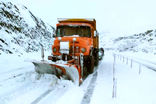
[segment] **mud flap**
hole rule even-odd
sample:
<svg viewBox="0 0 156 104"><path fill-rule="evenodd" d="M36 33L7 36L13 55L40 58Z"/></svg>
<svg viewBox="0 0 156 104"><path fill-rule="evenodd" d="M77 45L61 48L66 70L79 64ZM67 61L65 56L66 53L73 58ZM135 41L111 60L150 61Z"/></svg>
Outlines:
<svg viewBox="0 0 156 104"><path fill-rule="evenodd" d="M35 71L42 74L48 73L46 74L53 74L57 76L58 77L64 76L68 79L73 81L75 84L79 85L79 80L80 78L78 69L73 65L65 64L58 64L54 62L42 61L32 61L32 63L33 63L35 67Z"/></svg>

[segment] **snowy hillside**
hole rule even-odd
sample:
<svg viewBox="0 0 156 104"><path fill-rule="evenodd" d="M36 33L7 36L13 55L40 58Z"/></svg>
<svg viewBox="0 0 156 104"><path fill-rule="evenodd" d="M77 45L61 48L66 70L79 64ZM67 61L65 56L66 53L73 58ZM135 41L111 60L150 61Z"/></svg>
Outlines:
<svg viewBox="0 0 156 104"><path fill-rule="evenodd" d="M117 39L114 40L115 45L119 46L118 47L118 50L121 51L132 51L136 52L140 51L139 52L141 51L147 53L152 53L156 54L156 30L148 30L147 32L138 34L133 34L135 35L125 37L121 37Z"/></svg>
<svg viewBox="0 0 156 104"><path fill-rule="evenodd" d="M140 52L149 53L156 54L156 30L149 30L144 33L136 34L129 36L114 38L102 37L101 41L103 41L103 43L102 43L104 48L108 50L111 49L111 50L115 50L121 52L129 52L127 51L136 52Z"/></svg>
<svg viewBox="0 0 156 104"><path fill-rule="evenodd" d="M74 83L70 80L66 80L65 77L70 71L74 77L74 71L81 72L79 75L83 74L81 67L74 65L75 68L72 68L72 63L79 62L77 61L73 62L67 67L65 62L61 60L55 64L49 60L49 62L45 57L45 61L40 58L41 54L40 49L42 44L45 48L45 50L52 50L48 48L50 48L52 43L52 36L54 32L54 28L46 23L44 23L41 19L37 17L23 5L19 4L12 0L6 0L12 2L8 2L0 0L0 68L0 104L156 104L156 82L156 30L149 30L144 33L136 34L129 36L114 37L116 34L105 33L101 33L99 39L99 46L105 48L105 54L103 58L99 62L98 66L94 67L94 72L88 75L82 82L79 86ZM34 60L44 64L44 69L51 70L56 66L54 70L60 68L61 70L53 72L56 74L63 73L63 77L58 78L55 74L46 74L37 73L33 64ZM49 51L44 51L44 57L49 56ZM57 10L62 10L63 6ZM50 63L49 67L46 67L48 63ZM81 57L79 61L83 61ZM65 70L66 67L68 70Z"/></svg>
<svg viewBox="0 0 156 104"><path fill-rule="evenodd" d="M45 23L39 18L35 17L35 15L24 6L19 4L17 4L14 2L8 2L0 1L0 54L5 53L13 54L14 53L23 54L23 52L32 52L40 50L41 44L46 48L44 49L49 49L51 42L52 36L54 32L54 28L51 26Z"/></svg>

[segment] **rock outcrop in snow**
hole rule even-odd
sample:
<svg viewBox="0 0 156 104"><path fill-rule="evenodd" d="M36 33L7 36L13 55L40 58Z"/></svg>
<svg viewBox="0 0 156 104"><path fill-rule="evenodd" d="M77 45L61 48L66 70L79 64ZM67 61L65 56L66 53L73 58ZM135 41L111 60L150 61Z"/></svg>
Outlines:
<svg viewBox="0 0 156 104"><path fill-rule="evenodd" d="M14 4L11 2L4 2L0 1L0 54L5 53L11 54L16 53L22 54L24 52L31 52L40 50L42 44L45 48L45 49L49 49L52 41L52 36L54 32L54 28L51 26L45 23L39 18L38 18L30 11L25 6L18 4Z"/></svg>

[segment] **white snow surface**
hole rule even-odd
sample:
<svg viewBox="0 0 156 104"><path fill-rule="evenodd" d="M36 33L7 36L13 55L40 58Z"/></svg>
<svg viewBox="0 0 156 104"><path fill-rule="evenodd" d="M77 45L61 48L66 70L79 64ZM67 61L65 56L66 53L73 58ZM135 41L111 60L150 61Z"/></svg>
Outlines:
<svg viewBox="0 0 156 104"><path fill-rule="evenodd" d="M92 79L95 72L87 77L80 86L75 85L72 81L66 80L62 78L60 79L53 75L46 74L40 75L35 72L33 64L30 61L34 59L40 60L40 53L36 53L26 54L21 57L16 55L12 55L4 54L0 55L0 69L0 104L67 104L65 103L72 104L89 104L82 101L85 94L88 95L89 103L92 104L150 104L155 104L156 102L155 95L156 97L156 82L155 84L156 78L156 72L147 68L143 67L141 68L141 72L139 75L139 65L134 63L132 68L130 68L130 60L127 65L120 60L120 58L116 58L115 67L116 77L117 81L116 98L112 98L113 84L113 57L112 52L106 52L104 57L97 68L97 78L94 84L95 87L90 89L94 92L91 94L87 92ZM46 56L51 52L45 52Z"/></svg>
<svg viewBox="0 0 156 104"><path fill-rule="evenodd" d="M48 42L46 35L44 40L43 37L37 36L37 39L31 40L33 39L27 38L23 33L15 32L11 32L13 31L7 28L8 32L2 27L0 36L1 40L0 42L5 50L12 50L14 54L8 54L4 52L0 55L0 104L156 104L156 72L148 68L140 65L134 61L131 69L131 60L125 61L120 57L116 57L115 64L114 61L113 52L139 61L144 64L152 66L156 69L156 47L155 42L156 30L145 32L147 33L142 33L131 36L118 38L118 41L113 41L116 39L115 35L109 36L109 34L100 34L100 47L104 47L106 52L104 58L100 62L94 73L89 75L83 82L80 86L75 85L72 81L62 78L58 79L55 75L47 74L39 74L35 72L33 64L30 62L33 60L41 60L41 54L39 51L38 53L31 51L31 53L27 53L24 51L27 47L29 42L34 43L34 46L39 47L38 42L42 42L44 46L50 45L50 39ZM36 25L34 20L32 18L27 9L19 4L20 5L15 5L21 10L19 10L25 22L20 23L27 23L29 28L26 28L22 31L30 32L26 29L32 28ZM116 80L116 97L112 99L113 87L113 63L114 65L115 72L114 76ZM40 33L41 30L44 30L44 23L42 23L40 19L37 19L36 24L39 20L39 23L42 28L37 33L38 28L33 29L34 31L34 35ZM14 36L16 40L16 38L21 41L20 37L23 38L23 42L18 45L12 42ZM18 23L7 21L10 19L1 19L5 22L13 25L18 27ZM52 31L52 27L46 25L47 31ZM45 52L45 59L47 59L47 56L51 54L51 52ZM5 2L12 1L13 0L8 0ZM11 13L10 9L6 9ZM117 53L118 50L123 51ZM16 11L15 14L19 14ZM34 49L34 47L31 47L30 48ZM59 63L63 61L59 61Z"/></svg>

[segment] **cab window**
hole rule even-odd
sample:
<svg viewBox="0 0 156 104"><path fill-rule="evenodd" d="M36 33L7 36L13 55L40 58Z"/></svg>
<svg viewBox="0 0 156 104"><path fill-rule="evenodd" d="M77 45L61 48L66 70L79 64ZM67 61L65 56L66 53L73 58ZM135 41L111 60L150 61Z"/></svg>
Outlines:
<svg viewBox="0 0 156 104"><path fill-rule="evenodd" d="M81 37L91 37L91 31L90 27L86 26L59 26L58 28L57 26L56 35L57 37L70 36L77 35Z"/></svg>

